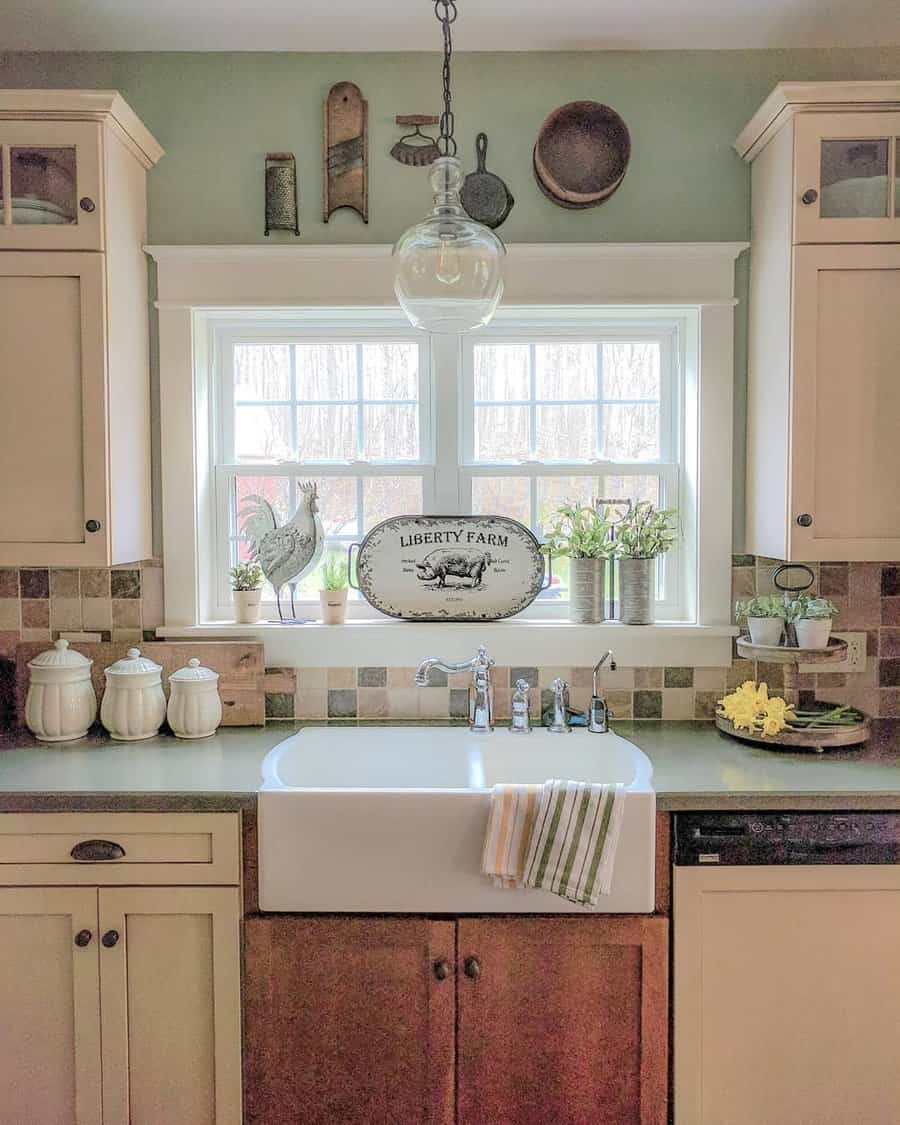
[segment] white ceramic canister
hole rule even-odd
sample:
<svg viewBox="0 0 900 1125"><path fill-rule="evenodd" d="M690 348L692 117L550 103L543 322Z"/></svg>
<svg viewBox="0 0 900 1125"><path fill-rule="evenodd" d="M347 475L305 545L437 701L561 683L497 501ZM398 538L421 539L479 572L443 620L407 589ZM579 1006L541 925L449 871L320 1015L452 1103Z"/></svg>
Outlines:
<svg viewBox="0 0 900 1125"><path fill-rule="evenodd" d="M50 650L41 653L28 663L30 679L26 700L25 718L28 728L39 740L48 742L69 741L85 736L97 714L97 702L91 680L91 660L69 648L69 641L59 638Z"/></svg>
<svg viewBox="0 0 900 1125"><path fill-rule="evenodd" d="M101 722L113 739L127 741L146 739L156 735L166 713L166 703L161 682L161 666L142 656L138 648L128 649L126 658L120 660L105 669L106 687L100 709Z"/></svg>
<svg viewBox="0 0 900 1125"><path fill-rule="evenodd" d="M180 738L193 739L209 737L214 734L222 718L222 706L218 691L219 674L214 671L201 666L198 658L191 658L186 666L171 674L169 678L170 690L167 713L168 722L174 734Z"/></svg>

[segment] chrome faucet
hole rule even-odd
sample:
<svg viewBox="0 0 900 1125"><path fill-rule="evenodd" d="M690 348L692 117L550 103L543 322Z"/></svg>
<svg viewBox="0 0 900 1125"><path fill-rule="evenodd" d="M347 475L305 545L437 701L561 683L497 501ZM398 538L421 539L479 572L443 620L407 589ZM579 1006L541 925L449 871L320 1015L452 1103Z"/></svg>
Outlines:
<svg viewBox="0 0 900 1125"><path fill-rule="evenodd" d="M491 682L491 670L495 664L494 660L488 657L485 646L481 644L476 655L468 661L455 662L447 661L437 657L430 657L421 662L415 674L415 682L418 687L424 687L428 685L430 673L434 668L449 674L469 671L473 671L473 681L469 688L468 722L470 730L476 733L489 733L493 730L494 722L493 690Z"/></svg>
<svg viewBox="0 0 900 1125"><path fill-rule="evenodd" d="M605 700L600 694L599 681L599 674L603 665L608 661L610 670L616 670L616 664L611 651L607 651L594 667L592 678L592 695L590 704L588 730L593 733L609 733L609 719L612 715Z"/></svg>
<svg viewBox="0 0 900 1125"><path fill-rule="evenodd" d="M510 732L515 733L531 733L530 719L529 684L524 678L518 678L516 683L511 702L511 711Z"/></svg>
<svg viewBox="0 0 900 1125"><path fill-rule="evenodd" d="M569 700L568 689L568 684L564 679L557 678L552 682L553 700L551 721L547 730L552 733L571 733L571 728L566 721Z"/></svg>

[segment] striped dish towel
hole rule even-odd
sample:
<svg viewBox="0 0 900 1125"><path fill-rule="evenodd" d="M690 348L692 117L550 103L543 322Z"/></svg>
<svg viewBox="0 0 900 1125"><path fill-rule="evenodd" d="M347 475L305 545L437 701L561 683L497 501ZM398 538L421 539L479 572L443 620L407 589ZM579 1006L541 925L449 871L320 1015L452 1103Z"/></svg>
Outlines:
<svg viewBox="0 0 900 1125"><path fill-rule="evenodd" d="M583 905L596 906L599 896L610 893L615 857L624 809L624 791L621 785L599 785L550 779L542 788L539 806L533 826L525 864L523 882L526 887L541 888Z"/></svg>
<svg viewBox="0 0 900 1125"><path fill-rule="evenodd" d="M539 806L543 785L498 784L493 786L489 818L482 859L482 873L493 880L495 886L510 889L524 887L525 865L536 815Z"/></svg>

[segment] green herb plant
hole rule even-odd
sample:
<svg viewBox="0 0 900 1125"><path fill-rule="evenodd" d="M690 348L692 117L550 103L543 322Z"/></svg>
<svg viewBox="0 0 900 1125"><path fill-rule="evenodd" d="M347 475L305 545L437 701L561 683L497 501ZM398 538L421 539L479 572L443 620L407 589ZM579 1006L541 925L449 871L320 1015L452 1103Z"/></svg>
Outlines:
<svg viewBox="0 0 900 1125"><path fill-rule="evenodd" d="M544 538L554 557L603 559L611 556L613 547L610 537L611 524L608 510L600 512L593 505L574 503L560 505L554 515L554 522Z"/></svg>
<svg viewBox="0 0 900 1125"><path fill-rule="evenodd" d="M638 501L616 526L615 553L618 558L655 558L671 548L677 536L677 511L673 509L658 509L650 501Z"/></svg>
<svg viewBox="0 0 900 1125"><path fill-rule="evenodd" d="M230 571L231 588L236 592L258 590L263 584L263 573L259 565L254 562L245 562L232 567Z"/></svg>
<svg viewBox="0 0 900 1125"><path fill-rule="evenodd" d="M805 594L800 594L788 604L788 621L793 622L798 620L819 619L829 619L837 616L838 610L830 600L826 598Z"/></svg>
<svg viewBox="0 0 900 1125"><path fill-rule="evenodd" d="M321 589L332 591L342 590L348 586L348 564L343 555L336 552L329 552L324 558L321 571Z"/></svg>
<svg viewBox="0 0 900 1125"><path fill-rule="evenodd" d="M736 603L736 613L738 618L744 617L763 618L777 618L786 619L788 615L788 608L780 595L772 594L766 594L753 597Z"/></svg>

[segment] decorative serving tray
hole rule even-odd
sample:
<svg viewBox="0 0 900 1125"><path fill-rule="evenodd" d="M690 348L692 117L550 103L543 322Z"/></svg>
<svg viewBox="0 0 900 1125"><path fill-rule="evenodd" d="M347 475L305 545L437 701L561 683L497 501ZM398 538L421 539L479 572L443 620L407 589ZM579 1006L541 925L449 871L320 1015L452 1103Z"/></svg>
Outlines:
<svg viewBox="0 0 900 1125"><path fill-rule="evenodd" d="M499 516L402 516L389 519L373 528L358 547L356 570L359 590L371 605L388 616L417 621L488 621L509 617L524 610L537 596L544 583L544 557L540 544L529 529L514 519Z"/></svg>

